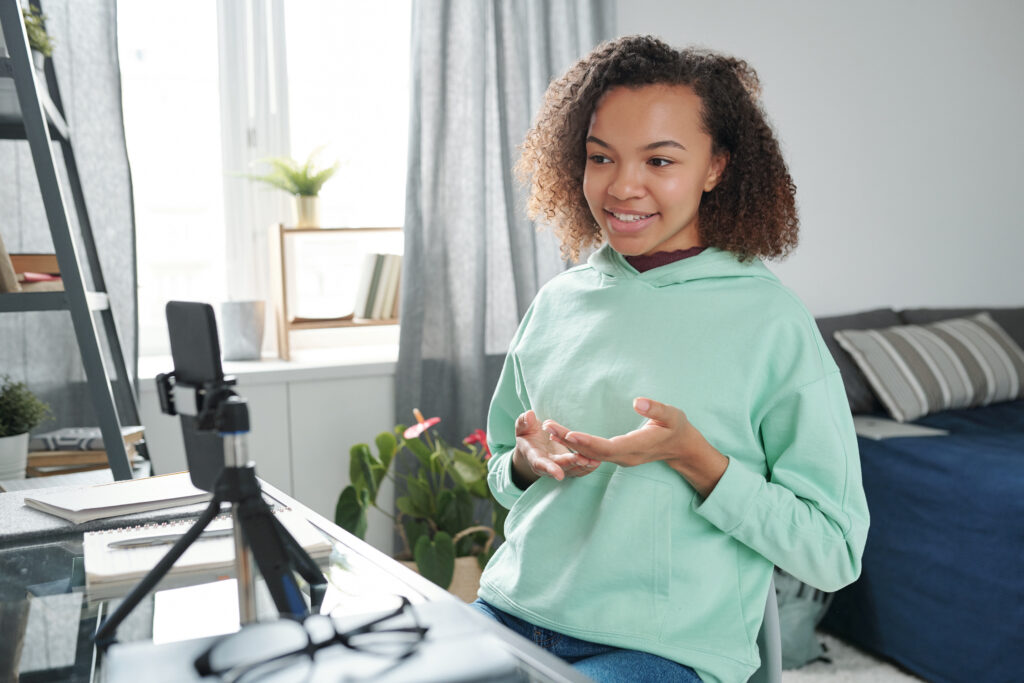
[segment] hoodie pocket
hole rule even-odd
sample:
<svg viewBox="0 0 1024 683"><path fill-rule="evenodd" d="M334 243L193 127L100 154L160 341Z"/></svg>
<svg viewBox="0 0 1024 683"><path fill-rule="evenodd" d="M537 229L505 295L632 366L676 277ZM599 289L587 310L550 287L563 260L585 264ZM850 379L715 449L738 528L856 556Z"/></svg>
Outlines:
<svg viewBox="0 0 1024 683"><path fill-rule="evenodd" d="M656 639L669 595L673 491L667 483L612 466L579 479L560 483L549 495L529 502L518 511L515 506L509 517L515 528L508 536L518 559L519 569L517 602L541 617L584 634L619 634Z"/></svg>

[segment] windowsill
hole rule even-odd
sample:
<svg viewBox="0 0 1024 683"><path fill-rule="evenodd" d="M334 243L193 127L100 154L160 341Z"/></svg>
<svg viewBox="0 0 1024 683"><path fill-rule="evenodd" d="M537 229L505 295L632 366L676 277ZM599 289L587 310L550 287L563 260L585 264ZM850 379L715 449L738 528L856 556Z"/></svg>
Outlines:
<svg viewBox="0 0 1024 683"><path fill-rule="evenodd" d="M246 385L273 384L291 381L321 380L394 374L398 355L398 344L382 344L331 348L301 349L292 351L292 360L284 361L275 356L266 355L259 361L223 361L224 374L234 376ZM139 358L140 393L156 393L155 380L156 374L170 372L173 368L173 363L170 356L147 356Z"/></svg>

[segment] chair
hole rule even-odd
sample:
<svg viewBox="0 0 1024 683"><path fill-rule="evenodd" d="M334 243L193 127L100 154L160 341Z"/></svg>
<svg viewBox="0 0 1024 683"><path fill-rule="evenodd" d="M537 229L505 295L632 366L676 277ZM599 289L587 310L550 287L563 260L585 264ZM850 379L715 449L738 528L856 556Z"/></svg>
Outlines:
<svg viewBox="0 0 1024 683"><path fill-rule="evenodd" d="M757 638L757 643L760 654L761 664L748 681L748 683L781 683L782 671L781 634L775 585L773 576L769 588L762 625Z"/></svg>

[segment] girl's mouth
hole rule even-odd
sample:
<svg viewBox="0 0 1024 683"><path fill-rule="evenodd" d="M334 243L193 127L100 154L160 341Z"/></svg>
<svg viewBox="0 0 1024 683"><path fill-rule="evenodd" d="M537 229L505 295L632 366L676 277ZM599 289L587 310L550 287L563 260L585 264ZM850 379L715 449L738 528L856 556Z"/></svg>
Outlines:
<svg viewBox="0 0 1024 683"><path fill-rule="evenodd" d="M646 228L656 219L659 214L655 213L651 214L631 214L619 213L605 210L609 226L614 232L621 233L636 233Z"/></svg>

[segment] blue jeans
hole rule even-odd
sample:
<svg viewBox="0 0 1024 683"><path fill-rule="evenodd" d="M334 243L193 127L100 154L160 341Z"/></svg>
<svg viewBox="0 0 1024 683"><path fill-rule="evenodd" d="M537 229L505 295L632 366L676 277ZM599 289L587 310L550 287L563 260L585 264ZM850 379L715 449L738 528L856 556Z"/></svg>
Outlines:
<svg viewBox="0 0 1024 683"><path fill-rule="evenodd" d="M498 609L483 600L478 599L470 606L573 665L576 670L599 683L619 683L627 681L662 683L700 683L701 680L694 670L689 667L653 654L585 641L537 626Z"/></svg>

